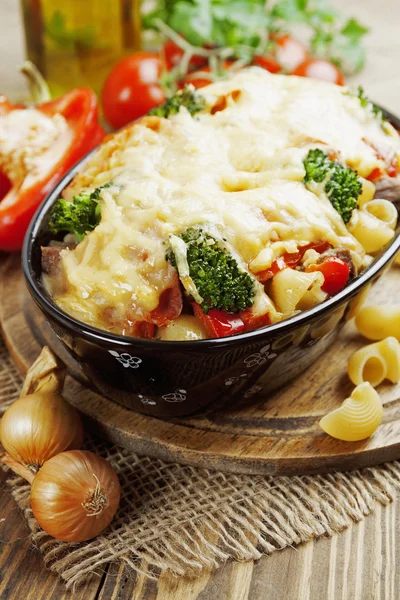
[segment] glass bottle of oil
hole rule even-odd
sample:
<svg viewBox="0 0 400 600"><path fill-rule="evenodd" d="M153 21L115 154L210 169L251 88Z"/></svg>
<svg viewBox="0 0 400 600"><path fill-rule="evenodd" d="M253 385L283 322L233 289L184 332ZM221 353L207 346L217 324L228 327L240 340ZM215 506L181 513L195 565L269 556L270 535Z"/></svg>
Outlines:
<svg viewBox="0 0 400 600"><path fill-rule="evenodd" d="M23 13L27 56L39 69L46 79L53 96L57 96L74 87L89 86L99 93L107 74L119 58L140 48L141 40L140 0L21 0Z"/></svg>

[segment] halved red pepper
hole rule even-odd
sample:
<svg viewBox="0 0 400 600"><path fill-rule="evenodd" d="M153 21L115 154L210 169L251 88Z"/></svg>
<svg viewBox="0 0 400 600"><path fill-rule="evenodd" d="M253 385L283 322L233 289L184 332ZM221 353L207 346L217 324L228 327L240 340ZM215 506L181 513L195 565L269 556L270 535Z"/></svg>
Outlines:
<svg viewBox="0 0 400 600"><path fill-rule="evenodd" d="M230 314L222 310L210 309L206 315L198 303L192 303L194 314L203 324L211 338L219 338L228 336L243 332L245 331L245 324L240 315Z"/></svg>
<svg viewBox="0 0 400 600"><path fill-rule="evenodd" d="M59 98L37 105L34 109L51 118L57 114L61 115L65 118L67 125L66 131L61 134L56 144L63 144L60 158L54 163L48 165L44 164L40 173L32 179L27 172L21 179L21 174L11 168L7 169L7 164L0 169L0 250L9 251L16 251L21 249L26 230L35 211L41 202L66 172L103 139L105 133L98 121L98 107L96 95L88 88L78 88L72 90ZM5 116L11 112L25 109L20 105L12 105L5 96L0 96L0 117Z"/></svg>

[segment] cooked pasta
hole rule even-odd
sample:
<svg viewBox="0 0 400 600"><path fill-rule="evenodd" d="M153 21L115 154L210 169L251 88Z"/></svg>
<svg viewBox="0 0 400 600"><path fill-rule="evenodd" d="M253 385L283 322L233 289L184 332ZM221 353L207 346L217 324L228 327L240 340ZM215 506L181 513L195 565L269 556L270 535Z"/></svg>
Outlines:
<svg viewBox="0 0 400 600"><path fill-rule="evenodd" d="M321 286L324 282L324 278L322 274L318 272L310 273L304 273L290 268L286 268L275 275L272 282L271 289L271 297L280 312L288 314L293 313L299 306L302 300L308 303L309 307L314 305L320 301L318 294L321 290Z"/></svg>
<svg viewBox="0 0 400 600"><path fill-rule="evenodd" d="M356 316L355 323L358 330L364 337L373 340L381 340L385 338L393 336L400 341L400 305L369 305L360 308Z"/></svg>
<svg viewBox="0 0 400 600"><path fill-rule="evenodd" d="M366 211L375 217L389 227L394 230L396 226L397 222L398 214L396 209L394 205L390 201L382 199L375 199L369 201L363 205L362 209Z"/></svg>
<svg viewBox="0 0 400 600"><path fill-rule="evenodd" d="M400 379L400 343L395 337L389 337L381 341L362 347L351 356L348 363L348 375L352 382L357 385L367 381L375 388L386 379L396 384Z"/></svg>
<svg viewBox="0 0 400 600"><path fill-rule="evenodd" d="M387 243L391 241L394 236L393 228L384 221L372 214L367 208L371 203L367 203L362 210L354 211L353 216L349 224L349 230L351 233L363 247L367 253L374 253L382 249Z"/></svg>
<svg viewBox="0 0 400 600"><path fill-rule="evenodd" d="M379 395L373 387L367 381L357 386L353 391L350 397L345 400L341 406L324 416L319 423L322 429L330 436L340 440L350 442L363 440L371 436L376 430L382 422L383 412L382 402Z"/></svg>
<svg viewBox="0 0 400 600"><path fill-rule="evenodd" d="M231 78L201 89L202 107L193 117L185 107L167 118L149 116L108 138L62 194L68 202L93 201L95 220L64 248L52 246L41 250L45 282L56 303L74 318L117 334L164 339L191 339L195 336L215 337L249 330L285 319L302 310L307 310L343 289L394 236L395 210L386 200L375 199L378 189L368 178L377 173L386 177L389 168L382 156L400 156L400 137L391 130L386 133L379 119L362 106L358 98L343 87L312 79L275 75L259 69L245 69ZM215 320L221 318L232 326L219 327ZM320 158L316 169L324 169L315 176L314 157ZM192 326L194 317L201 331Z"/></svg>

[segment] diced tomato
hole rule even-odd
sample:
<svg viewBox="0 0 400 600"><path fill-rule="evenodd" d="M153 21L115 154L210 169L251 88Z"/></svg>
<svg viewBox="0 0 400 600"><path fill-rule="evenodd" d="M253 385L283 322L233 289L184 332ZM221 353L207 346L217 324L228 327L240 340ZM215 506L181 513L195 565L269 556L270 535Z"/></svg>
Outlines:
<svg viewBox="0 0 400 600"><path fill-rule="evenodd" d="M320 271L323 275L325 280L321 288L324 291L331 296L335 295L344 288L348 280L350 273L350 267L348 263L336 257L328 257L323 263L311 265L306 269L309 272Z"/></svg>
<svg viewBox="0 0 400 600"><path fill-rule="evenodd" d="M313 242L299 248L297 252L293 253L286 253L274 261L270 268L256 274L257 279L262 283L266 282L277 274L278 272L287 267L294 268L302 259L306 251L312 249L319 253L326 252L331 246L328 242L322 241L316 241L318 242Z"/></svg>
<svg viewBox="0 0 400 600"><path fill-rule="evenodd" d="M373 182L381 178L384 174L382 170L378 167L375 167L367 177L368 180Z"/></svg>
<svg viewBox="0 0 400 600"><path fill-rule="evenodd" d="M259 55L254 57L252 61L252 65L258 66L272 73L278 73L282 71L281 65L273 57L269 56L263 56Z"/></svg>
<svg viewBox="0 0 400 600"><path fill-rule="evenodd" d="M270 268L257 273L256 274L257 279L262 283L263 283L274 277L278 272L282 270L288 266L285 261L283 257L278 257L272 264Z"/></svg>
<svg viewBox="0 0 400 600"><path fill-rule="evenodd" d="M194 314L204 325L210 337L215 338L227 337L245 331L245 324L240 316L228 313L224 311L215 309L210 309L206 315L198 303L192 303Z"/></svg>
<svg viewBox="0 0 400 600"><path fill-rule="evenodd" d="M255 314L250 311L243 311L239 313L239 317L241 318L244 323L244 332L252 331L271 324L271 321L269 313L267 313L260 315Z"/></svg>
<svg viewBox="0 0 400 600"><path fill-rule="evenodd" d="M362 140L369 145L373 149L375 153L377 158L385 163L386 171L387 175L391 177L397 177L398 173L399 173L397 157L390 147L386 147L382 145L378 145L372 142L365 138ZM367 179L374 181L384 176L386 174L381 168L377 167L368 175Z"/></svg>

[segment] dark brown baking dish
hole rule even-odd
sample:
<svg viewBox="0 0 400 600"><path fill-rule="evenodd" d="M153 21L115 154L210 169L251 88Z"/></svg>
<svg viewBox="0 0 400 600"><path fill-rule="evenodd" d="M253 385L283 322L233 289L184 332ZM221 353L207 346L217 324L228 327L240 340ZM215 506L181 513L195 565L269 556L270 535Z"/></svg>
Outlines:
<svg viewBox="0 0 400 600"><path fill-rule="evenodd" d="M107 397L131 409L156 416L169 418L190 414L200 410L212 410L241 401L267 396L272 391L285 384L309 367L331 344L346 316L350 301L354 299L389 266L400 247L399 233L373 263L336 296L311 309L279 323L254 331L227 338L179 342L139 339L119 336L94 328L76 320L61 310L53 301L41 281L41 245L46 245L51 240L47 228L50 211L55 201L74 176L84 165L87 156L69 172L41 205L33 219L26 236L22 256L23 268L28 288L33 298L43 312L51 326L70 354L80 365L94 387ZM400 129L400 120L387 113L386 115L396 128Z"/></svg>

